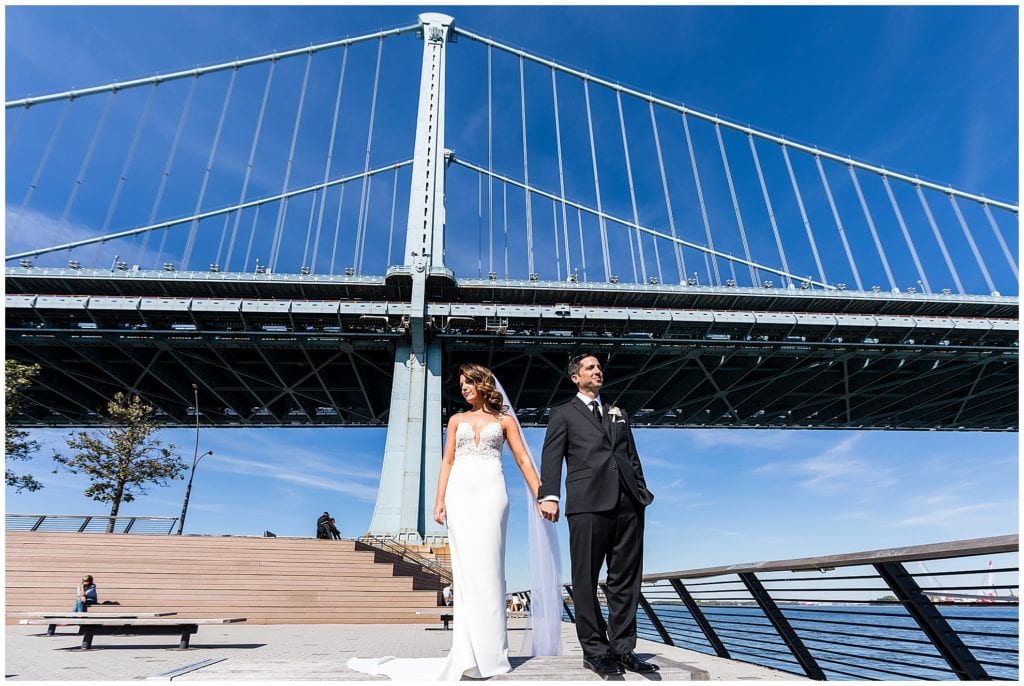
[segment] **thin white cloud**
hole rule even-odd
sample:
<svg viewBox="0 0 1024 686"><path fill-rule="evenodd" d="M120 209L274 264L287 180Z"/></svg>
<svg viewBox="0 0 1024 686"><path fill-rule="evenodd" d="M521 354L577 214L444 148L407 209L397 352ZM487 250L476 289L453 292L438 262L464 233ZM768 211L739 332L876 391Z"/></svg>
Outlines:
<svg viewBox="0 0 1024 686"><path fill-rule="evenodd" d="M741 537L744 535L742 532L710 527L703 529L709 533L717 536L734 537Z"/></svg>
<svg viewBox="0 0 1024 686"><path fill-rule="evenodd" d="M263 477L278 481L342 493L366 502L375 502L377 490L376 484L361 484L348 479L336 479L328 478L324 475L302 469L298 470L264 461L242 459L220 454L215 462L217 471Z"/></svg>
<svg viewBox="0 0 1024 686"><path fill-rule="evenodd" d="M212 503L197 503L193 505L190 501L189 509L201 510L207 512L224 512L229 509L222 504L216 502Z"/></svg>
<svg viewBox="0 0 1024 686"><path fill-rule="evenodd" d="M821 495L851 494L862 498L868 497L880 488L897 484L894 469L875 460L858 456L854 453L862 439L863 434L852 434L819 454L800 460L772 462L758 466L752 473L759 476L771 474L794 478L799 487Z"/></svg>
<svg viewBox="0 0 1024 686"><path fill-rule="evenodd" d="M877 515L874 511L859 510L857 511L850 511L838 514L835 519L849 521L873 521Z"/></svg>
<svg viewBox="0 0 1024 686"><path fill-rule="evenodd" d="M331 452L326 448L303 448L303 436L300 430L286 439L278 438L262 429L247 430L242 429L218 436L219 440L213 444L215 463L219 462L221 455L245 459L258 454L260 463L279 468L305 472L313 475L376 481L380 476L379 467L381 458L375 454L337 450Z"/></svg>
<svg viewBox="0 0 1024 686"><path fill-rule="evenodd" d="M59 218L32 208L21 209L20 205L8 206L5 211L5 255L90 239L99 235L101 226L92 226L74 222L70 219L63 222ZM95 260L112 260L116 250L123 250L125 254L119 255L122 259L148 266L155 264L158 258L156 253L149 249L139 254L136 243L141 245L142 237L117 239L116 243L86 245L69 253L47 254L33 258L38 264L62 267L66 265L66 259L78 259L85 268L96 267ZM113 233L125 227L108 228L107 233Z"/></svg>
<svg viewBox="0 0 1024 686"><path fill-rule="evenodd" d="M704 448L754 448L758 450L781 450L792 447L798 439L792 431L772 430L733 430L711 429L698 429L687 432L693 439L697 447Z"/></svg>
<svg viewBox="0 0 1024 686"><path fill-rule="evenodd" d="M952 507L947 504L936 508L922 514L907 517L897 523L896 526L933 526L944 525L952 522L962 523L980 513L989 511L1006 509L1008 511L1012 508L1006 503L985 503L963 504Z"/></svg>

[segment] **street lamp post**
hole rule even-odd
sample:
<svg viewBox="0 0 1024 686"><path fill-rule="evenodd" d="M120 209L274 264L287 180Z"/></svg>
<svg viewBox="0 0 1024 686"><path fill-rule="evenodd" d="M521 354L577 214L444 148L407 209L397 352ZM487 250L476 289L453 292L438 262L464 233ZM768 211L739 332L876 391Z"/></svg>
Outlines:
<svg viewBox="0 0 1024 686"><path fill-rule="evenodd" d="M194 476L196 468L203 457L214 454L212 450L208 450L201 455L198 454L199 440L199 418L198 395L198 388L196 384L192 384L194 395L194 409L196 416L196 431L194 457L187 486L182 509L179 521L178 535L182 535Z"/></svg>

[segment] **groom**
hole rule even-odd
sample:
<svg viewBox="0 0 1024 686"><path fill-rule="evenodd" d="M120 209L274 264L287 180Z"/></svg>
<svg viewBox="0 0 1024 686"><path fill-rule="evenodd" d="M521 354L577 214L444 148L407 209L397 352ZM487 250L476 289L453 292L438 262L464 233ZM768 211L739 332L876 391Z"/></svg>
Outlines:
<svg viewBox="0 0 1024 686"><path fill-rule="evenodd" d="M560 512L559 497L563 458L567 464L565 512L569 522L572 580L577 632L584 655L584 666L601 675L621 674L624 669L645 674L659 669L655 665L641 661L633 651L636 644L636 614L640 596L645 507L654 499L646 485L627 416L620 408L603 403L599 393L603 383L603 369L595 355L585 354L570 357L567 373L579 391L572 400L552 409L543 447L540 488L538 494L540 515L555 523ZM597 596L600 569L607 560L607 586L608 622L604 621Z"/></svg>

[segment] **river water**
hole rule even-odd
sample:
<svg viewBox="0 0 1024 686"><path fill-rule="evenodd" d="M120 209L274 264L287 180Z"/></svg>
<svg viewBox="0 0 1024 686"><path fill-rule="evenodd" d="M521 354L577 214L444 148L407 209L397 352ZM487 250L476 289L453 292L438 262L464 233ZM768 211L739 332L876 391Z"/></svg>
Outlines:
<svg viewBox="0 0 1024 686"><path fill-rule="evenodd" d="M829 680L876 679L926 679L955 680L956 676L913 619L899 606L863 605L783 605L782 611ZM992 678L1017 680L1019 675L1018 653L1019 615L1016 606L997 607L953 605L939 607L952 627ZM752 606L705 606L701 607L733 658L802 675L804 671L758 607ZM653 608L677 646L712 654L713 649L686 608L679 605L654 604ZM638 632L641 637L660 642L661 637L642 609L638 612Z"/></svg>

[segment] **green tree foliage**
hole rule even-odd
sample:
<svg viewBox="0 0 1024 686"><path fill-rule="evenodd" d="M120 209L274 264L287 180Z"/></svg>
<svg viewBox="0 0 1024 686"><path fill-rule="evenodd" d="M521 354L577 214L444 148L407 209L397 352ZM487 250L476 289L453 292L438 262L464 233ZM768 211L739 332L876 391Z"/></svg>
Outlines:
<svg viewBox="0 0 1024 686"><path fill-rule="evenodd" d="M106 416L111 428L88 432L69 433L67 444L72 453L68 455L54 454L53 459L71 473L86 473L91 483L84 494L96 501L111 503L110 517L117 516L121 502L133 502L136 495L143 495L150 484L166 486L168 482L181 476L186 466L170 444L165 446L155 437L158 427L154 420L154 409L135 395L129 397L119 391L107 405Z"/></svg>
<svg viewBox="0 0 1024 686"><path fill-rule="evenodd" d="M5 482L8 487L13 487L18 493L24 490L33 491L40 490L44 486L30 474L18 474L7 466L12 460L30 460L39 448L37 441L29 440L27 432L16 429L13 421L19 412L22 389L30 384L33 378L40 370L39 364L26 365L12 359L5 359L5 455L7 462L5 466Z"/></svg>

